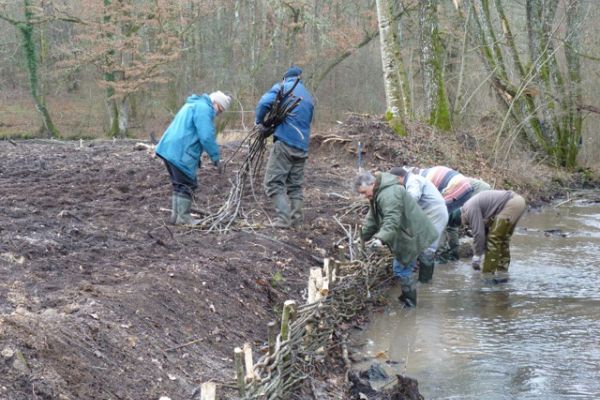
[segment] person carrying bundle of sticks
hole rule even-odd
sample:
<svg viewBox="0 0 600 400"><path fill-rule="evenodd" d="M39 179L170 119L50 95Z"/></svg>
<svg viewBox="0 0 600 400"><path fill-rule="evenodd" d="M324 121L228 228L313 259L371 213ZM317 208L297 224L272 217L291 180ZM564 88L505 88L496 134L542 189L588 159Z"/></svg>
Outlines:
<svg viewBox="0 0 600 400"><path fill-rule="evenodd" d="M265 172L264 183L265 192L272 202L276 211L276 217L273 223L274 227L285 229L302 227L303 219L303 196L304 168L308 154L310 135L314 109L314 104L312 96L302 83L300 79L302 69L296 66L291 66L283 76L283 81L277 83L261 97L256 108L255 122L260 133L265 137L273 135L273 143ZM284 119L274 124L269 124L267 117L271 109L276 102L295 102L292 112L286 115Z"/></svg>

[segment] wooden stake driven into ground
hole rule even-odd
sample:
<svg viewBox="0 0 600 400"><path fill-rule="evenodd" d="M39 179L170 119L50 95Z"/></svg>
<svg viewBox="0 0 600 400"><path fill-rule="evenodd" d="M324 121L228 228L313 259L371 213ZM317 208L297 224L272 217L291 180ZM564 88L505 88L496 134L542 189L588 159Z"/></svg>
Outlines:
<svg viewBox="0 0 600 400"><path fill-rule="evenodd" d="M216 384L212 382L206 382L201 385L201 396L200 400L216 400Z"/></svg>
<svg viewBox="0 0 600 400"><path fill-rule="evenodd" d="M245 395L245 388L246 388L245 384L244 363L244 353L242 349L237 346L234 350L235 367L237 380L238 389L241 397Z"/></svg>
<svg viewBox="0 0 600 400"><path fill-rule="evenodd" d="M245 343L243 347L244 356L245 364L245 372L246 370L245 380L246 382L250 382L255 379L254 368L251 344L249 343Z"/></svg>
<svg viewBox="0 0 600 400"><path fill-rule="evenodd" d="M275 321L272 321L268 323L268 349L269 355L273 355L275 351L276 347L276 336L277 326Z"/></svg>
<svg viewBox="0 0 600 400"><path fill-rule="evenodd" d="M281 343L289 339L289 323L293 320L296 304L295 300L285 300L284 305L282 319L280 335L281 339Z"/></svg>

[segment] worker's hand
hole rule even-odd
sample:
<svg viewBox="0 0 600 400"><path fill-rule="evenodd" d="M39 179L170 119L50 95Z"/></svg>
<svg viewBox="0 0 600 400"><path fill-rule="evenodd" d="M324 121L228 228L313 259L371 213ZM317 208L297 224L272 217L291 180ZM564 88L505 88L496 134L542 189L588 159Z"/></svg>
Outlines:
<svg viewBox="0 0 600 400"><path fill-rule="evenodd" d="M224 163L222 163L220 159L216 159L218 160L213 161L213 165L216 167L219 174L223 174L224 170Z"/></svg>
<svg viewBox="0 0 600 400"><path fill-rule="evenodd" d="M269 137L272 133L272 129L265 126L261 123L256 125L256 129L257 129L260 136L264 138L265 138Z"/></svg>
<svg viewBox="0 0 600 400"><path fill-rule="evenodd" d="M371 249L378 249L384 246L381 240L377 238L373 238L366 243L367 247Z"/></svg>
<svg viewBox="0 0 600 400"><path fill-rule="evenodd" d="M481 260L481 256L475 255L472 258L472 260L471 265L473 269L478 270L480 269Z"/></svg>

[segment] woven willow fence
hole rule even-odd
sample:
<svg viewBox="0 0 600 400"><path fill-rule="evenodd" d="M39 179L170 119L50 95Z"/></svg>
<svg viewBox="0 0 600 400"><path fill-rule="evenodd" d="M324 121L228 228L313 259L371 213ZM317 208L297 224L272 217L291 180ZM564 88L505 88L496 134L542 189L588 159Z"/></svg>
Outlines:
<svg viewBox="0 0 600 400"><path fill-rule="evenodd" d="M234 350L236 370L237 385L242 399L284 399L289 397L302 381L311 376L315 368L315 362L323 358L326 350L332 345L333 333L339 328L340 324L353 318L364 308L371 297L371 291L390 277L389 267L391 260L389 255L374 254L370 256L368 261L341 262L325 259L323 268L311 268L308 284L308 299L306 304L298 306L294 300L285 301L280 326L273 322L268 324L268 352L254 363L250 343Z"/></svg>

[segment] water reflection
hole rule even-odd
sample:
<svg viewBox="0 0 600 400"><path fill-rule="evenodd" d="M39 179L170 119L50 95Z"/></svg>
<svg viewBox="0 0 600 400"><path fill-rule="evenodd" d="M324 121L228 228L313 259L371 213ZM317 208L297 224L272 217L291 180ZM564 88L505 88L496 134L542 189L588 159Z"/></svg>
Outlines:
<svg viewBox="0 0 600 400"><path fill-rule="evenodd" d="M389 292L390 306L375 315L368 329L354 338L357 343L367 343L358 350L369 359L366 365L376 360L384 362L389 374L402 373L418 379L421 393L428 399L600 399L600 205L579 203L568 207L527 214L513 237L511 251L514 260L511 266L509 284L492 286L481 282L479 273L463 262L437 267L433 283L419 287L419 307L409 310L397 307L398 288ZM563 235L543 231L558 228Z"/></svg>

